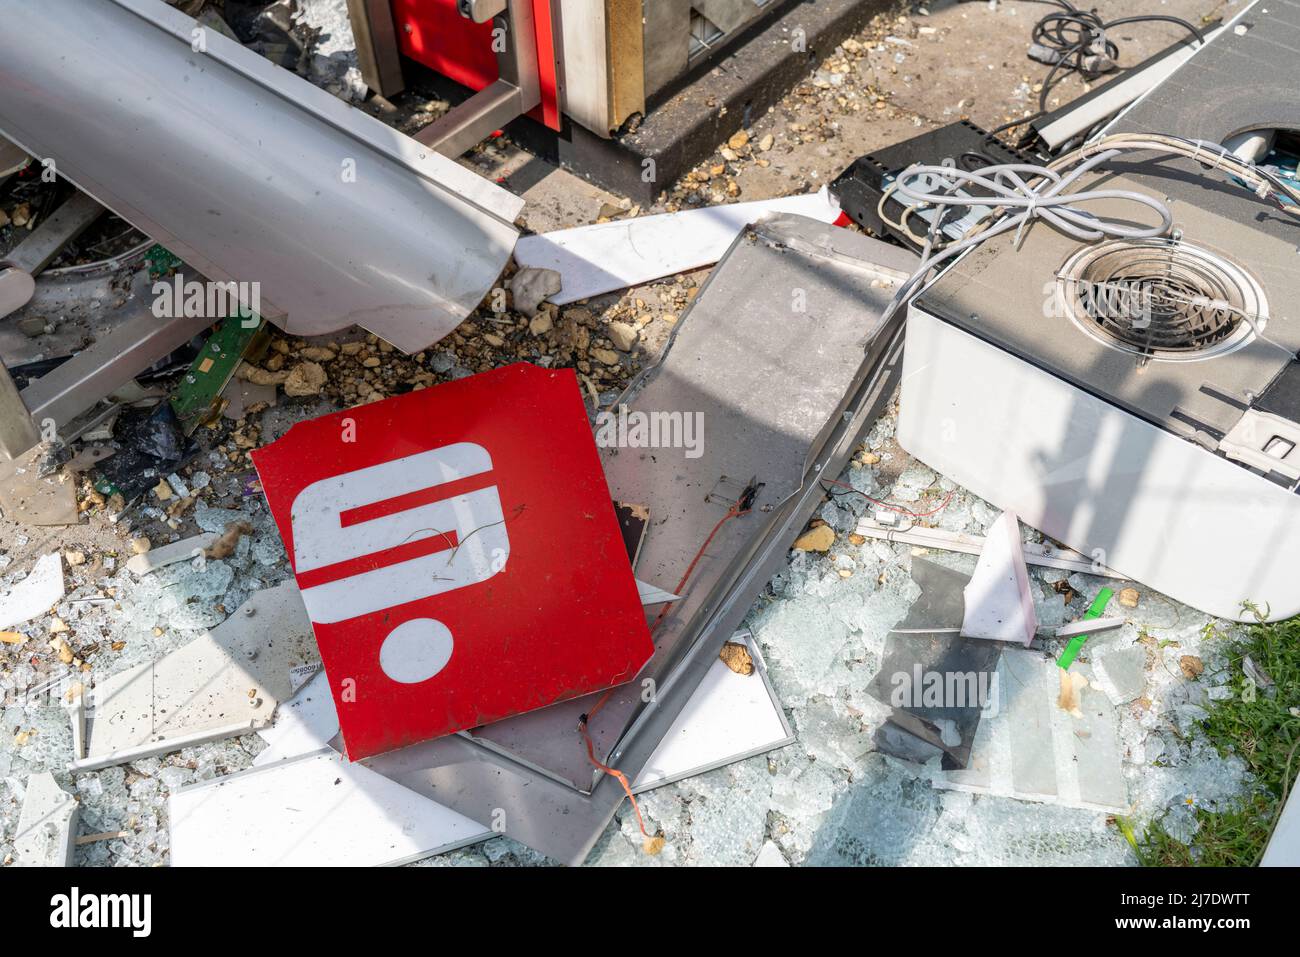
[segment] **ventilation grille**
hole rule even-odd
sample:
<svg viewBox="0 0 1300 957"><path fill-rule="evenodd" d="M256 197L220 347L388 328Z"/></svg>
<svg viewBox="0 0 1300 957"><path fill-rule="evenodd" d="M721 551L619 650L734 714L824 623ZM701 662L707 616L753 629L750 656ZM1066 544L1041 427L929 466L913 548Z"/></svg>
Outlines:
<svg viewBox="0 0 1300 957"><path fill-rule="evenodd" d="M1266 321L1266 306L1260 285L1239 266L1214 253L1178 240L1118 240L1084 248L1067 261L1057 278L1067 315L1090 335L1113 347L1144 358L1171 360L1200 359L1230 351L1250 340Z"/></svg>

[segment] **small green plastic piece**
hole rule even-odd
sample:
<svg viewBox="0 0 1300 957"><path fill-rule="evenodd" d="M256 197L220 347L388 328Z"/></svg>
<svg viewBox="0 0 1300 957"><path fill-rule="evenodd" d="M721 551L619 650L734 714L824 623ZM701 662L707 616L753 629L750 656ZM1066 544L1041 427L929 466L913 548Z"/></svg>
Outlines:
<svg viewBox="0 0 1300 957"><path fill-rule="evenodd" d="M1089 636L1085 633L1073 637L1067 645L1060 656L1057 663L1060 668L1067 670L1073 662ZM1113 594L1113 590L1107 586L1100 591L1083 616L1083 620L1091 620L1100 617L1104 612Z"/></svg>

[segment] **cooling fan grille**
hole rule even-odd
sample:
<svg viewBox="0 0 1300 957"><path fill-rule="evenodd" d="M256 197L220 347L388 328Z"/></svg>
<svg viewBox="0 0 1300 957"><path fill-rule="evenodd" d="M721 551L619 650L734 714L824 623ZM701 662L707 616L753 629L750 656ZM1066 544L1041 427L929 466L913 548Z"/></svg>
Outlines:
<svg viewBox="0 0 1300 957"><path fill-rule="evenodd" d="M1261 331L1267 319L1267 308L1261 285L1241 267L1222 256L1178 239L1117 240L1083 248L1066 261L1058 274L1058 291L1067 315L1088 334L1114 348L1147 359L1177 360L1202 359L1239 348Z"/></svg>

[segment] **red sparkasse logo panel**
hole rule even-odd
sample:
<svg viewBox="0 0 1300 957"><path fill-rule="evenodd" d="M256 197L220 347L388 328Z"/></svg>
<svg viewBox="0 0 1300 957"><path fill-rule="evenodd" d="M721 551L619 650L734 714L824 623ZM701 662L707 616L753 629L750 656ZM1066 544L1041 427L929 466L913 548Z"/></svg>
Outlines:
<svg viewBox="0 0 1300 957"><path fill-rule="evenodd" d="M633 679L654 649L574 372L518 364L296 424L281 439L252 453L264 492L288 552L313 626L338 711L347 755L354 760L525 712Z"/></svg>

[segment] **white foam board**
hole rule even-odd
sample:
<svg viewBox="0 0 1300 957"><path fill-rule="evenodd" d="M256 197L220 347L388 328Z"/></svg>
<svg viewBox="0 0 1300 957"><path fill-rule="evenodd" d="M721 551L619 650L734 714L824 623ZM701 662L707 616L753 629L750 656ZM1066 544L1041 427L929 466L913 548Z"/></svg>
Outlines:
<svg viewBox="0 0 1300 957"><path fill-rule="evenodd" d="M731 638L745 643L755 663L754 673L747 676L736 673L720 660L714 662L680 714L633 783L633 792L645 791L790 744L794 737L769 682L757 644L747 631Z"/></svg>
<svg viewBox="0 0 1300 957"><path fill-rule="evenodd" d="M0 629L7 629L44 614L64 596L64 584L61 555L57 552L40 557L25 578L13 585L7 593L0 597Z"/></svg>
<svg viewBox="0 0 1300 957"><path fill-rule="evenodd" d="M553 303L564 304L717 263L744 227L767 213L793 213L832 224L841 212L825 188L814 194L709 207L619 220L522 237L515 246L515 260L520 266L552 269L561 273L562 291L547 298Z"/></svg>
<svg viewBox="0 0 1300 957"><path fill-rule="evenodd" d="M300 866L313 867L398 865L492 837L492 831L328 749L180 789L169 798L172 866Z"/></svg>

